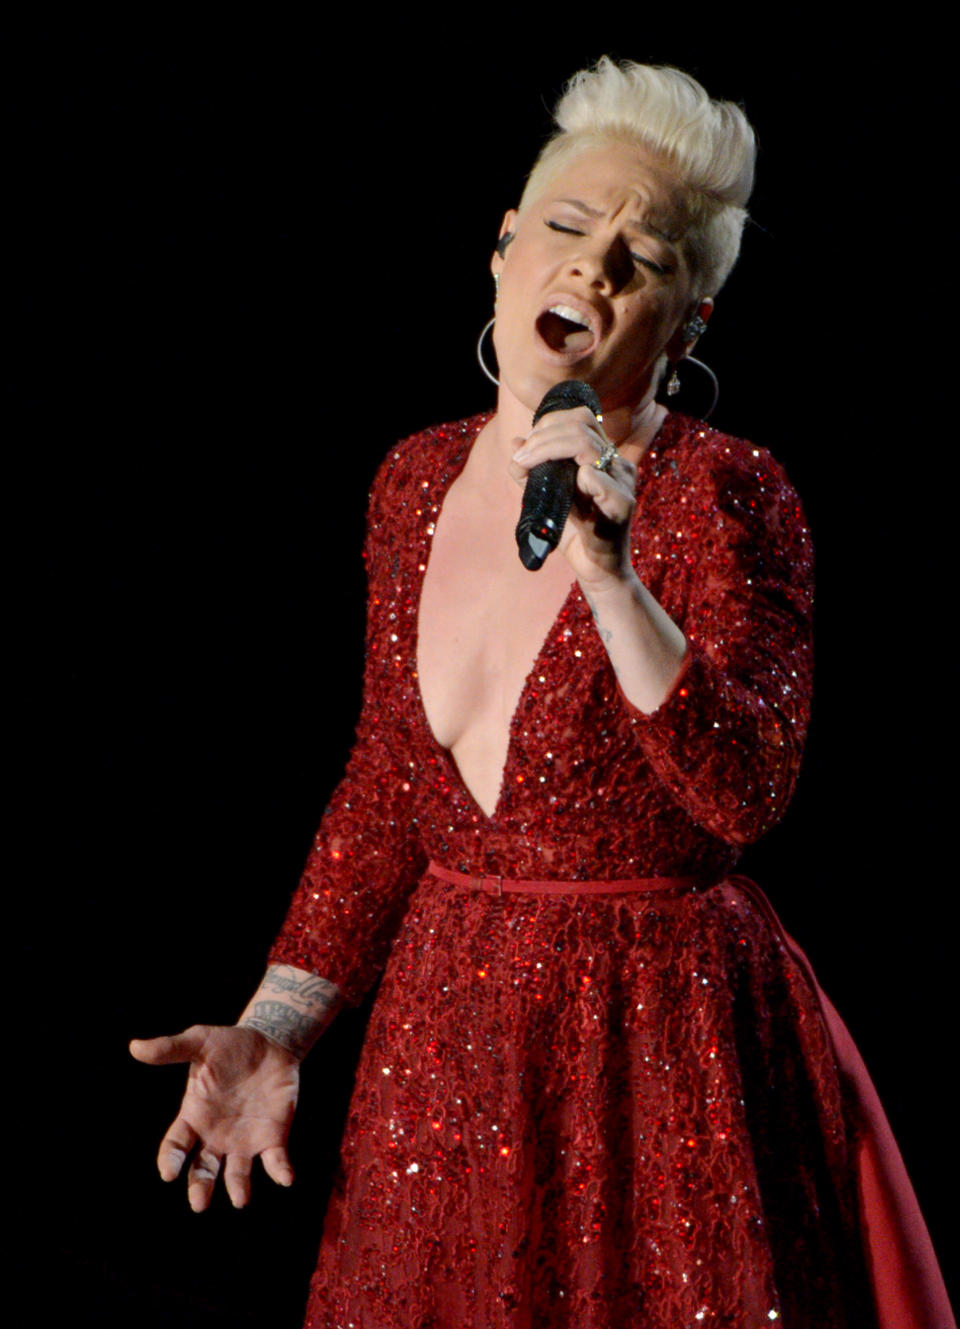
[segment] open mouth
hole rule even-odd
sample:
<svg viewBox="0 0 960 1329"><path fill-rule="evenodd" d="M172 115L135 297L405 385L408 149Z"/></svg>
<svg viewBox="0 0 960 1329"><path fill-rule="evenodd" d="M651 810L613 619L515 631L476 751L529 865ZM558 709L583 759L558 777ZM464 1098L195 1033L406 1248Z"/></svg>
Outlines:
<svg viewBox="0 0 960 1329"><path fill-rule="evenodd" d="M584 351L590 348L594 340L594 332L582 314L569 306L557 304L538 316L536 326L539 334L550 349L559 352Z"/></svg>

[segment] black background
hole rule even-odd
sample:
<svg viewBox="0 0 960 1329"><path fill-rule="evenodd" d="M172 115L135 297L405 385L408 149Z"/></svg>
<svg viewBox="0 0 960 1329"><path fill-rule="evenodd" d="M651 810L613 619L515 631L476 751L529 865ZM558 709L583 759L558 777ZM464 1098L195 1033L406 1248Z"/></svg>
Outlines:
<svg viewBox="0 0 960 1329"><path fill-rule="evenodd" d="M26 1037L13 1073L29 1244L39 1308L100 1325L298 1325L363 1021L343 1016L307 1065L293 1147L298 1183L285 1194L260 1179L250 1210L190 1214L181 1186L162 1187L152 1157L181 1094L182 1072L141 1067L126 1057L127 1038L234 1019L257 981L323 804L347 754L359 701L363 584L359 554L366 492L378 461L397 436L492 405L473 347L493 302L488 262L502 212L515 202L565 76L602 53L687 67L715 94L743 102L760 135L758 181L743 253L700 350L722 381L716 425L771 447L804 497L818 552L818 691L804 775L786 822L744 856L850 1024L877 1082L944 1258L955 1105L949 1096L954 966L948 724L954 707L945 555L952 541L951 419L930 400L930 382L952 377L943 349L953 262L940 217L939 116L932 70L895 45L825 39L797 20L729 22L714 35L692 21L577 24L576 36L521 38L499 10L468 41L413 15L389 30L349 19L336 37L303 26L57 31L11 46L9 208L17 227L8 262L15 281L8 514L21 533L13 558L20 677L11 695L27 739L17 773L31 812L17 822L27 852L9 892L23 964L11 1026Z"/></svg>

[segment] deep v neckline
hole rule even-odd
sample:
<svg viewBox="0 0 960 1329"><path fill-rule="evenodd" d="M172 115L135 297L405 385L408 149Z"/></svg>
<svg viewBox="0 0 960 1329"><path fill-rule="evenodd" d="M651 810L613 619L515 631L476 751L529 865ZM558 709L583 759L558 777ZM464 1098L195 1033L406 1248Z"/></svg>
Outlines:
<svg viewBox="0 0 960 1329"><path fill-rule="evenodd" d="M415 665L414 691L417 701L418 718L428 743L447 772L485 823L490 824L496 822L504 797L507 774L511 764L517 720L531 686L531 681L539 671L544 657L558 624L568 612L571 602L582 598L575 577L556 614L550 623L526 673L507 727L507 740L496 800L491 813L486 812L468 785L451 750L443 746L436 737L427 715L422 693L419 653L421 608L433 547L433 537L428 533L422 540L420 562L422 570L416 611L413 617L413 641L410 656ZM447 495L465 467L471 451L481 431L493 417L492 413L478 418L476 429L469 445L460 456L453 458L441 479L442 491L436 493L437 514L433 523L434 533L438 527Z"/></svg>
<svg viewBox="0 0 960 1329"><path fill-rule="evenodd" d="M507 776L514 751L516 726L534 678L542 669L544 659L559 623L569 619L574 605L585 603L576 578L572 582L567 594L550 623L526 674L508 724L506 748L495 803L491 813L486 813L466 782L450 749L444 747L436 737L426 712L420 681L419 643L420 637L420 611L433 548L433 534L438 526L447 494L463 470L480 433L495 413L490 411L473 418L474 431L469 443L462 451L452 457L438 478L439 490L434 490L436 514L432 523L420 537L418 563L421 576L416 608L412 618L413 643L410 653L414 677L413 684L418 720L427 743L450 780L456 785L484 823L490 825L496 822L505 796ZM648 458L653 458L672 438L672 427L680 417L668 412L638 461L636 491L638 497L649 473Z"/></svg>

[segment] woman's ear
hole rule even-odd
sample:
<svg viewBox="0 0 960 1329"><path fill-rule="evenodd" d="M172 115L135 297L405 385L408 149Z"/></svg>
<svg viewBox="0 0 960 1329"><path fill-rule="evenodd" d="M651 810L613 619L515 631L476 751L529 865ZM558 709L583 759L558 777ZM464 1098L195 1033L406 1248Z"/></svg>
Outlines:
<svg viewBox="0 0 960 1329"><path fill-rule="evenodd" d="M702 335L711 316L715 307L715 303L712 297L706 297L700 301L698 308L694 317L699 320L699 325L696 336Z"/></svg>
<svg viewBox="0 0 960 1329"><path fill-rule="evenodd" d="M507 211L501 224L498 241L491 259L490 269L494 276L498 276L502 270L504 258L507 247L514 237L517 215L516 210L512 209Z"/></svg>
<svg viewBox="0 0 960 1329"><path fill-rule="evenodd" d="M698 339L703 333L715 307L713 297L705 297L687 316L683 322L677 327L666 348L668 358L675 363L691 353Z"/></svg>

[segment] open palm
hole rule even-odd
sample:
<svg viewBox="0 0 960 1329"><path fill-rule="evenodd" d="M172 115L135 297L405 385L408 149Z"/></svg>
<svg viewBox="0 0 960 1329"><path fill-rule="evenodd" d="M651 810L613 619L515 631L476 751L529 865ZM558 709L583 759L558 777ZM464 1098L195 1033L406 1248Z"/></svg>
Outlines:
<svg viewBox="0 0 960 1329"><path fill-rule="evenodd" d="M151 1064L190 1063L187 1088L177 1116L162 1141L158 1155L158 1167L163 1180L175 1180L189 1157L188 1196L191 1207L198 1212L208 1207L221 1166L229 1198L239 1208L249 1201L251 1165L258 1155L267 1174L278 1184L288 1185L294 1180L286 1145L299 1091L299 1059L250 1028L195 1025L178 1035L131 1042L130 1051L137 1060Z"/></svg>

